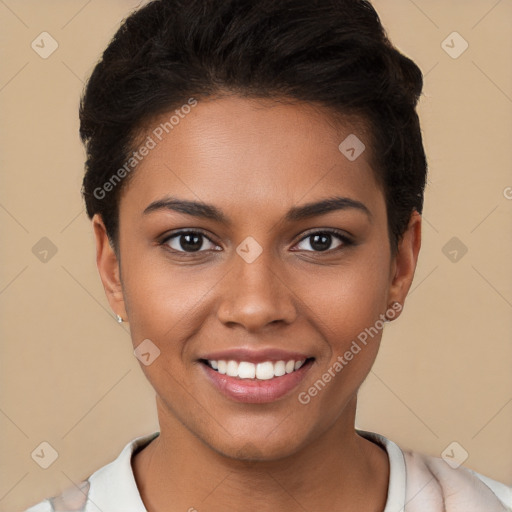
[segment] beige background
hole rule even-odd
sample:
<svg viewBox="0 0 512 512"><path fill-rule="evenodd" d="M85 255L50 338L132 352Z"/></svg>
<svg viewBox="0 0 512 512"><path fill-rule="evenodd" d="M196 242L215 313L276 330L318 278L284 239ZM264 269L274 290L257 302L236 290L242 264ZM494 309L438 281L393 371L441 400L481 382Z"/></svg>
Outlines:
<svg viewBox="0 0 512 512"><path fill-rule="evenodd" d="M0 0L0 37L1 171L0 214L2 263L0 267L1 363L0 426L1 430L0 511L20 510L73 484L116 457L129 439L157 430L153 393L134 358L126 324L118 325L109 309L95 266L92 233L79 196L84 153L78 138L77 104L85 79L123 17L139 2L131 1ZM424 239L415 281L402 318L387 327L379 357L360 394L357 427L382 433L402 446L437 456L455 440L469 453L465 466L512 485L512 215L512 67L512 2L505 0L379 0L374 3L394 43L420 65L427 78L420 109L430 170L424 215ZM32 460L31 453L45 440L58 451L58 459L45 471ZM42 31L48 31L60 46L48 59L42 59L30 46ZM470 44L467 50L455 60L444 51L440 43L455 30ZM31 250L43 236L51 240L58 252L43 263ZM442 248L455 236L469 251L455 263L446 256Z"/></svg>

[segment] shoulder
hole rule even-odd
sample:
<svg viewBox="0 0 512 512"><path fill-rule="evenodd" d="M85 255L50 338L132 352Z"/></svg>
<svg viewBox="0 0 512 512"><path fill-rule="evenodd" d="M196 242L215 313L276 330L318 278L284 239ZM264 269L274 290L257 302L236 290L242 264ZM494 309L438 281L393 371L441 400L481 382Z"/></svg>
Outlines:
<svg viewBox="0 0 512 512"><path fill-rule="evenodd" d="M49 501L50 500L45 499L45 500L25 510L25 512L52 512L52 507Z"/></svg>
<svg viewBox="0 0 512 512"><path fill-rule="evenodd" d="M358 434L378 444L387 451L390 465L390 479L388 489L388 499L385 512L442 512L446 510L453 512L512 512L512 487L499 482L470 469L454 463L447 456L446 461L442 458L430 456L414 451L401 449L396 443L378 433L356 429Z"/></svg>
<svg viewBox="0 0 512 512"><path fill-rule="evenodd" d="M112 512L145 511L134 478L131 465L131 457L134 452L146 445L159 435L159 431L148 435L140 436L126 444L116 459L98 469L86 479L70 487L60 494L42 501L25 510L24 512L55 512L59 511L74 512Z"/></svg>
<svg viewBox="0 0 512 512"><path fill-rule="evenodd" d="M435 457L412 451L403 450L407 476L406 501L409 505L410 512L422 511L426 505L434 507L438 506L440 510L449 510L469 512L476 512L484 510L490 512L512 512L512 487L492 479L463 466L451 465L441 458Z"/></svg>
<svg viewBox="0 0 512 512"><path fill-rule="evenodd" d="M90 488L90 483L88 480L84 480L62 492L60 495L46 499L24 511L27 512L52 512L61 510L68 512L79 512L83 511L87 500Z"/></svg>

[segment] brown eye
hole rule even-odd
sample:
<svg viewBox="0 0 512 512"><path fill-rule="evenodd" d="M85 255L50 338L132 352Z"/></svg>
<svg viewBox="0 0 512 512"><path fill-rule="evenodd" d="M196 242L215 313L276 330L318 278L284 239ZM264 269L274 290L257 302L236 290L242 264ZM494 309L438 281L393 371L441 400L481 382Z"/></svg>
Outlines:
<svg viewBox="0 0 512 512"><path fill-rule="evenodd" d="M217 247L206 235L198 231L181 231L183 232L176 233L168 237L162 241L162 245L167 245L174 251L187 253L204 252L200 249L204 248L205 242L210 243L214 248ZM206 247L206 251L211 248Z"/></svg>
<svg viewBox="0 0 512 512"><path fill-rule="evenodd" d="M351 245L352 241L346 236L336 231L328 230L318 231L309 234L303 238L299 243L309 240L308 244L311 249L302 249L307 251L320 252L333 251L341 247ZM333 248L331 246L335 238L341 243Z"/></svg>

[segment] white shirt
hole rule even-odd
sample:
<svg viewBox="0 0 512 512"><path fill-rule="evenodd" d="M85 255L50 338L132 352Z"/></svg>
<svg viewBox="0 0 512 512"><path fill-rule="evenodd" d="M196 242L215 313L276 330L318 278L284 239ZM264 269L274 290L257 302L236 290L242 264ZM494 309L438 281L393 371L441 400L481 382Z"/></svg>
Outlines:
<svg viewBox="0 0 512 512"><path fill-rule="evenodd" d="M390 473L386 505L383 512L512 512L512 488L461 466L453 470L442 458L433 457L410 451L402 451L398 445L379 434L356 429L359 435L382 446L387 451L390 467ZM159 435L159 431L136 438L125 445L119 456L113 461L99 469L87 479L56 497L47 499L29 508L24 512L51 512L62 510L69 512L147 512L138 490L131 465L132 453L146 445Z"/></svg>

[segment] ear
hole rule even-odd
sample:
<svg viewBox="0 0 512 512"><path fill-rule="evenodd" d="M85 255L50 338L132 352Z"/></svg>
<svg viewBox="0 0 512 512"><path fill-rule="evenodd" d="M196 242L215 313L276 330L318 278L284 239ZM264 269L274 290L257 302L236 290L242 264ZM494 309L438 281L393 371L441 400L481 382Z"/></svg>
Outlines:
<svg viewBox="0 0 512 512"><path fill-rule="evenodd" d="M414 210L409 220L408 226L399 243L397 252L392 261L390 286L389 290L388 305L398 302L403 306L407 295L413 280L421 244L421 225L422 219L420 214Z"/></svg>
<svg viewBox="0 0 512 512"><path fill-rule="evenodd" d="M94 214L92 221L94 234L96 245L96 261L98 269L108 301L114 313L121 316L126 322L127 318L120 274L120 265L116 254L113 248L111 247L103 221L99 214Z"/></svg>

